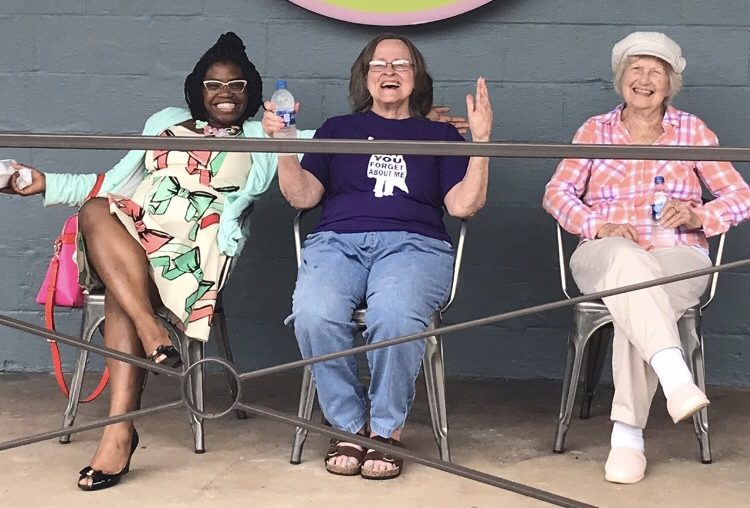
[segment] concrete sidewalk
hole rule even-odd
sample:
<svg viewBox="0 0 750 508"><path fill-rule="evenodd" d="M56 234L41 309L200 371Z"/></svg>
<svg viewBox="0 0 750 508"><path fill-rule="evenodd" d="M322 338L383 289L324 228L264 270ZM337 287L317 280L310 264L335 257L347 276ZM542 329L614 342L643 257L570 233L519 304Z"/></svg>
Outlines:
<svg viewBox="0 0 750 508"><path fill-rule="evenodd" d="M78 470L86 465L97 444L99 430L75 435L68 446L49 441L0 452L0 507L81 507L94 504L111 507L232 507L236 506L291 507L345 506L358 507L460 507L473 508L543 506L541 502L408 462L400 479L376 483L355 477L336 477L325 472L322 462L328 439L311 433L300 466L289 465L292 427L255 417L241 422L231 417L206 422L206 454L192 453L192 439L185 411L177 410L136 421L142 439L129 473L118 487L100 492L80 492L75 485ZM616 486L603 480L603 466L608 450L609 433L608 406L612 389L601 389L589 420L573 419L567 441L567 453L558 456L551 452L561 383L546 381L483 381L449 380L447 393L453 462L594 505L612 507L651 506L699 506L750 507L750 431L746 422L750 407L750 391L711 387L708 392L712 402L709 413L714 463L703 466L698 459L698 447L690 422L674 426L668 418L661 395L657 396L646 436L649 467L645 481L633 486ZM48 375L0 375L0 441L58 428L65 403ZM286 375L260 379L245 386L245 400L289 412L296 412L299 377ZM436 458L424 393L420 392L403 438L411 451ZM179 398L176 381L151 377L144 399L144 407ZM81 407L78 424L107 414L104 400ZM228 401L223 377L211 376L208 383L208 397Z"/></svg>

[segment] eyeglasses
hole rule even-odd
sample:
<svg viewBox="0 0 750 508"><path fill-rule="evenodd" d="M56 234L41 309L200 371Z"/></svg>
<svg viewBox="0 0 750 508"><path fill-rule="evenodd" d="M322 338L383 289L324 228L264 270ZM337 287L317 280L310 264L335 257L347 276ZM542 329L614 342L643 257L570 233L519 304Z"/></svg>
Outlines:
<svg viewBox="0 0 750 508"><path fill-rule="evenodd" d="M373 60L368 63L369 69L372 72L380 73L385 71L390 64L394 71L399 72L405 72L411 69L413 64L408 60L402 59L398 59L391 62L387 62L383 60Z"/></svg>
<svg viewBox="0 0 750 508"><path fill-rule="evenodd" d="M217 80L206 80L202 82L205 89L210 92L218 92L225 87L232 93L242 93L246 87L248 81L239 79L237 80L232 80L228 82L224 82Z"/></svg>

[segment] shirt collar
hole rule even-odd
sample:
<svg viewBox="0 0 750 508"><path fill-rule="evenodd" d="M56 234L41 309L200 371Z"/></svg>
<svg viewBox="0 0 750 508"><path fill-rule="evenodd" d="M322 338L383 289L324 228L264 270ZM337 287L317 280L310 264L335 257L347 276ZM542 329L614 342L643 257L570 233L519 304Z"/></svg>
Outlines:
<svg viewBox="0 0 750 508"><path fill-rule="evenodd" d="M621 113L625 106L623 102L610 112L601 116L599 120L602 124L614 125L621 122ZM679 127L679 115L677 110L673 106L668 105L661 124L665 126L668 125L675 127Z"/></svg>

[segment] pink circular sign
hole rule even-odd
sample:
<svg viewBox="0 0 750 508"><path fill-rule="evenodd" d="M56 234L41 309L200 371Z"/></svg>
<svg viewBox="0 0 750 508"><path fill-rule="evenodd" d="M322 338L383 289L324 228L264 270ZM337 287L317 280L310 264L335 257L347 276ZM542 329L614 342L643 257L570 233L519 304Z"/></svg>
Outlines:
<svg viewBox="0 0 750 508"><path fill-rule="evenodd" d="M370 0L289 0L296 5L325 16L355 23L380 26L392 26L420 24L448 18L459 15L486 4L492 0Z"/></svg>

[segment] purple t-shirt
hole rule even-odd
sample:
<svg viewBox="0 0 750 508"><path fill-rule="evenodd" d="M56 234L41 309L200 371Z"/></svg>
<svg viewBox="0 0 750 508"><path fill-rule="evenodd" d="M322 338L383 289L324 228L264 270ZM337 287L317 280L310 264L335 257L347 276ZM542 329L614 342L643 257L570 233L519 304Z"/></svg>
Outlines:
<svg viewBox="0 0 750 508"><path fill-rule="evenodd" d="M469 158L456 156L324 154L310 154L303 156L302 167L314 175L323 185L325 192L322 202L323 210L321 220L312 232L329 231L340 233L353 233L375 231L405 231L443 240L450 241L442 220L445 195L465 177ZM315 138L341 139L464 141L453 125L414 118L398 120L386 119L370 111L329 118L315 133Z"/></svg>

